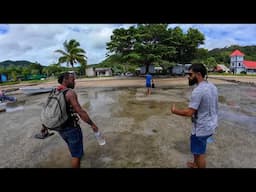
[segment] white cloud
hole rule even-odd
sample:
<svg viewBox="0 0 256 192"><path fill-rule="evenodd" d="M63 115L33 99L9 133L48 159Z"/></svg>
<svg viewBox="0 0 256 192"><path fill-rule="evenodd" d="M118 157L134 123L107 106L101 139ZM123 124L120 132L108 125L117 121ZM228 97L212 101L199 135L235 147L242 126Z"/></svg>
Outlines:
<svg viewBox="0 0 256 192"><path fill-rule="evenodd" d="M110 41L110 37L114 29L122 27L127 28L135 24L12 24L8 25L4 24L0 24L0 61L9 60L21 60L36 61L44 65L48 65L57 62L57 60L60 55L54 51L58 49L63 49L63 44L65 40L75 39L79 42L81 47L86 51L86 55L88 59L88 64L92 64L100 62L105 59L106 49L106 43ZM205 35L205 45L202 46L207 49L220 48L236 44L244 46L247 45L256 45L256 24L170 24L169 27L179 26L186 32L191 27L196 28Z"/></svg>

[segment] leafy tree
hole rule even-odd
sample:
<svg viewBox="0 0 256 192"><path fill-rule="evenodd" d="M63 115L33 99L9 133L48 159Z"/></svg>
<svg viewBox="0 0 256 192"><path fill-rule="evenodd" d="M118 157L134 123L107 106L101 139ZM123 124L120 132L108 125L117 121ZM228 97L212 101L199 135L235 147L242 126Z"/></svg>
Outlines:
<svg viewBox="0 0 256 192"><path fill-rule="evenodd" d="M80 43L73 39L72 39L69 41L66 40L63 44L64 48L64 52L63 50L58 50L54 51L63 55L58 59L58 63L60 64L66 62L68 67L70 64L73 69L74 65L75 64L78 62L85 70L87 62L87 58L85 54L86 53L83 49L79 47L80 45Z"/></svg>
<svg viewBox="0 0 256 192"><path fill-rule="evenodd" d="M122 64L128 65L138 63L141 65L146 65L148 70L148 67L151 63L160 59L161 49L159 42L163 40L164 35L167 31L167 24L140 24L136 26L138 27L133 26L126 30L122 28L121 29L117 29L113 31L113 35L111 37L111 41L107 43L107 48L109 51L109 53L113 53L120 56Z"/></svg>
<svg viewBox="0 0 256 192"><path fill-rule="evenodd" d="M47 75L50 76L54 75L55 76L62 72L63 70L61 66L58 65L60 64L52 64L48 66L47 69L48 70L45 69L46 72L47 70Z"/></svg>
<svg viewBox="0 0 256 192"><path fill-rule="evenodd" d="M204 43L204 35L199 31L197 29L189 28L186 34L180 34L180 42L181 42L179 46L177 46L177 57L176 62L183 63L189 63L196 57L198 46ZM179 33L181 33L180 30ZM177 40L179 43L178 39Z"/></svg>
<svg viewBox="0 0 256 192"><path fill-rule="evenodd" d="M141 62L141 64L146 66L146 73L148 70L149 65L155 62L161 60L163 56L166 56L167 48L166 50L167 46L165 44L164 46L164 41L167 36L167 24L140 24L142 25L138 25L137 32L136 36L135 37L136 40L134 44L135 54L133 52L133 57L138 61L136 62Z"/></svg>
<svg viewBox="0 0 256 192"><path fill-rule="evenodd" d="M17 80L17 74L19 74L18 68L14 66L10 66L12 67L8 67L6 70L6 74L7 72L8 77L15 81Z"/></svg>
<svg viewBox="0 0 256 192"><path fill-rule="evenodd" d="M135 63L146 66L146 73L148 70L149 65L154 63L166 61L171 62L178 62L185 63L191 61L196 55L198 46L204 42L204 36L198 30L194 29L189 29L187 34L183 34L181 28L177 27L173 29L168 29L168 24L139 24L139 25L130 27L129 29L117 29L113 31L113 35L111 37L111 41L107 43L108 56L111 54L118 55L121 59L122 64L129 65Z"/></svg>
<svg viewBox="0 0 256 192"><path fill-rule="evenodd" d="M205 63L208 69L211 70L215 67L216 67L217 63L214 57L210 57L206 59Z"/></svg>
<svg viewBox="0 0 256 192"><path fill-rule="evenodd" d="M34 75L38 74L42 74L42 71L43 67L40 63L36 62L32 63L29 65L29 66L31 74L35 74Z"/></svg>
<svg viewBox="0 0 256 192"><path fill-rule="evenodd" d="M31 75L31 69L28 67L24 68L22 68L22 72L21 73L23 77L27 77L30 73Z"/></svg>
<svg viewBox="0 0 256 192"><path fill-rule="evenodd" d="M198 48L195 54L195 58L190 62L193 63L205 63L203 62L207 59L208 55L208 50L203 48L199 48L199 50Z"/></svg>

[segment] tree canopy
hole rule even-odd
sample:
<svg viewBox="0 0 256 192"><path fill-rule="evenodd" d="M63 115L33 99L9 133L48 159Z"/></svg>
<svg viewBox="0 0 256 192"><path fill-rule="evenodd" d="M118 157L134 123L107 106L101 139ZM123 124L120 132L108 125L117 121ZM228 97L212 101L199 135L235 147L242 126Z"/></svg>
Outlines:
<svg viewBox="0 0 256 192"><path fill-rule="evenodd" d="M166 61L170 62L187 63L192 61L196 56L199 45L204 44L204 36L201 32L196 29L188 29L187 33L183 33L182 29L179 27L172 28L168 28L168 24L139 24L126 29L122 28L114 30L109 42L107 44L108 55L119 55L123 64L128 63L136 63L140 65L146 65L146 71L148 71L148 66L153 63L158 62L162 62Z"/></svg>

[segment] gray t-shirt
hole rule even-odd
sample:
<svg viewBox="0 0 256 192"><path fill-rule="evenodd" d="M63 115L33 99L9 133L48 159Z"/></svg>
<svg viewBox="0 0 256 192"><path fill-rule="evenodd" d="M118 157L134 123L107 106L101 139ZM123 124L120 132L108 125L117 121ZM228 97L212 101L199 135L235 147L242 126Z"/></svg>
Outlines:
<svg viewBox="0 0 256 192"><path fill-rule="evenodd" d="M218 125L218 92L216 86L206 81L202 81L192 92L191 100L190 100L189 104L189 108L192 108L198 111L192 117L193 121L192 134L198 136L204 136L212 134L214 134L216 129Z"/></svg>

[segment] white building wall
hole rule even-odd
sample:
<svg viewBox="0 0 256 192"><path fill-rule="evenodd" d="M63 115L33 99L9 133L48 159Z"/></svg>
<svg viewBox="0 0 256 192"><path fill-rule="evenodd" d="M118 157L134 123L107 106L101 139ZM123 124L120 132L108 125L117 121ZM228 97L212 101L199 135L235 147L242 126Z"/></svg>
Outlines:
<svg viewBox="0 0 256 192"><path fill-rule="evenodd" d="M149 65L148 72L151 73L155 73L154 65L150 64L152 65ZM146 66L143 66L139 69L141 69L140 72L141 74L145 74L146 72Z"/></svg>
<svg viewBox="0 0 256 192"><path fill-rule="evenodd" d="M231 72L233 69L235 74L239 74L243 71L245 71L244 64L243 66L244 56L234 56L230 57L230 68Z"/></svg>
<svg viewBox="0 0 256 192"><path fill-rule="evenodd" d="M91 66L91 68L87 68L86 70L86 74L88 77L92 77L96 75L94 70Z"/></svg>

